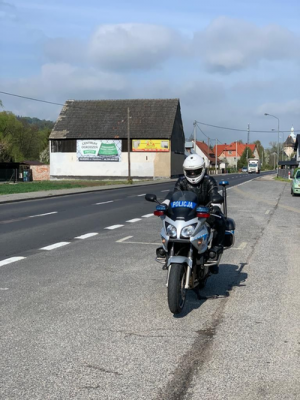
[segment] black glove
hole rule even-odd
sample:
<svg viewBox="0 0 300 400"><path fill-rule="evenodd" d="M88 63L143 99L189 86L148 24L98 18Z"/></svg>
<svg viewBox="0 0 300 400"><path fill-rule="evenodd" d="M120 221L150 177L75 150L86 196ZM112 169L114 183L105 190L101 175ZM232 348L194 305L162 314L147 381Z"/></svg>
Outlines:
<svg viewBox="0 0 300 400"><path fill-rule="evenodd" d="M225 201L224 200L223 196L218 193L214 193L211 197L211 203L221 204Z"/></svg>

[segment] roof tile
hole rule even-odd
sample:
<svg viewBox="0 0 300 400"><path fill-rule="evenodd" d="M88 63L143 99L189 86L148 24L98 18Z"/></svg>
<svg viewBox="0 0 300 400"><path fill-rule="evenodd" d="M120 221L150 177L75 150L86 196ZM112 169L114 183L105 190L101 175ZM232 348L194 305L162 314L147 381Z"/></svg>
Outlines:
<svg viewBox="0 0 300 400"><path fill-rule="evenodd" d="M80 100L82 101L69 100L65 103L50 135L49 139L78 139L127 138L127 110L130 109L130 137L134 139L145 138L159 139L163 138L167 139L171 137L177 111L180 107L179 99L133 99L131 100Z"/></svg>

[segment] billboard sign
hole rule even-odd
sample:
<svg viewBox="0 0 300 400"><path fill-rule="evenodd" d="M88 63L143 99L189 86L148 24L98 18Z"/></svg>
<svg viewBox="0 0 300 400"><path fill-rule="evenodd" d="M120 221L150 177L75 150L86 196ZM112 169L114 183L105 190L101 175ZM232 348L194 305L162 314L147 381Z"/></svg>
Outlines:
<svg viewBox="0 0 300 400"><path fill-rule="evenodd" d="M104 162L109 161L117 162L121 161L121 155L122 145L121 140L77 140L77 159L80 161L100 161Z"/></svg>
<svg viewBox="0 0 300 400"><path fill-rule="evenodd" d="M132 151L135 152L169 152L170 150L170 141L168 140L132 140Z"/></svg>

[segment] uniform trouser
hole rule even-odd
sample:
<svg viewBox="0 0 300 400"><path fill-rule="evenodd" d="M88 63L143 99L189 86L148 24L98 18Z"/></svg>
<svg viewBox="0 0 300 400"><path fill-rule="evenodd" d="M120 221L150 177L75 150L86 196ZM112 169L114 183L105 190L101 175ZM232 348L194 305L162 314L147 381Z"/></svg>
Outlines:
<svg viewBox="0 0 300 400"><path fill-rule="evenodd" d="M207 220L207 221L212 228L216 230L216 235L213 241L213 246L218 246L223 245L223 241L225 236L225 229L226 227L225 218L221 211L219 207L213 207L212 214L218 215L216 216L211 215Z"/></svg>

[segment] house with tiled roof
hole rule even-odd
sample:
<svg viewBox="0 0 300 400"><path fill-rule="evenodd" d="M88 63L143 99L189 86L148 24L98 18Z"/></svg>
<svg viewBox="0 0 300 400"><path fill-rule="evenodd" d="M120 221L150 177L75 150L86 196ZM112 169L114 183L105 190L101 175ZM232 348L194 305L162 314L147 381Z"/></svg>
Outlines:
<svg viewBox="0 0 300 400"><path fill-rule="evenodd" d="M49 137L50 143L50 178L88 178L92 179L111 178L127 178L129 170L131 178L142 178L175 177L181 175L185 149L184 146L185 140L179 99L133 99L131 100L100 100L82 101L68 100L64 105Z"/></svg>
<svg viewBox="0 0 300 400"><path fill-rule="evenodd" d="M238 161L241 157L244 151L247 147L251 150L254 155L255 158L259 158L259 156L257 148L255 144L245 144L237 142L232 142L234 143L226 144L218 144L218 145L214 147L213 151L217 153L217 157L221 160L226 160L228 164L228 167L234 167L236 166Z"/></svg>
<svg viewBox="0 0 300 400"><path fill-rule="evenodd" d="M283 145L283 150L285 154L289 157L291 157L294 152L295 140L291 135L289 135Z"/></svg>
<svg viewBox="0 0 300 400"><path fill-rule="evenodd" d="M208 146L208 144L203 141L196 141L196 153L203 157L205 161L207 169L208 168L215 168L216 164L216 153L214 153L212 149Z"/></svg>

